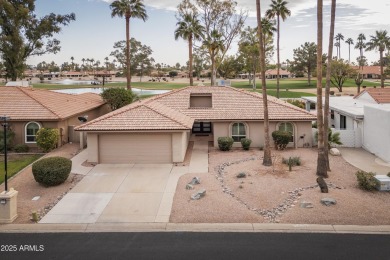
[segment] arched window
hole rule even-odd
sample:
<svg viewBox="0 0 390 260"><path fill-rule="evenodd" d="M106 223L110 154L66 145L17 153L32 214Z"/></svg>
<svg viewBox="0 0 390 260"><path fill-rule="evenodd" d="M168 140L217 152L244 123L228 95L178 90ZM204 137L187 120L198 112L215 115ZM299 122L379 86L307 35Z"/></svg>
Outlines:
<svg viewBox="0 0 390 260"><path fill-rule="evenodd" d="M30 122L26 124L25 129L25 142L28 143L35 143L36 141L36 134L40 128L40 126L38 123L34 122Z"/></svg>
<svg viewBox="0 0 390 260"><path fill-rule="evenodd" d="M246 138L246 128L244 123L234 123L233 122L231 131L232 135L232 139L233 138L235 142L240 142L242 138Z"/></svg>
<svg viewBox="0 0 390 260"><path fill-rule="evenodd" d="M292 136L291 137L290 142L294 142L294 125L292 123L286 122L282 122L284 123L280 123L278 129L280 130L278 131L283 131L290 132Z"/></svg>

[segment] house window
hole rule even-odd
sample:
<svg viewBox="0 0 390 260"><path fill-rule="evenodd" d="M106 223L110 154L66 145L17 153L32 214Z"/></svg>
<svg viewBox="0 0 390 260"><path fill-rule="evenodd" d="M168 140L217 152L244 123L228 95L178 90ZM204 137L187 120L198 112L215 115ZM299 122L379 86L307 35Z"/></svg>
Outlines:
<svg viewBox="0 0 390 260"><path fill-rule="evenodd" d="M346 128L346 116L342 115L340 115L340 129L345 130Z"/></svg>
<svg viewBox="0 0 390 260"><path fill-rule="evenodd" d="M290 142L294 142L294 127L292 123L286 122L282 122L284 123L280 123L278 127L279 131L285 131L291 133L291 137Z"/></svg>
<svg viewBox="0 0 390 260"><path fill-rule="evenodd" d="M38 123L34 122L30 122L26 124L25 129L25 142L28 143L35 143L36 141L36 134L40 128L40 126Z"/></svg>
<svg viewBox="0 0 390 260"><path fill-rule="evenodd" d="M190 98L190 108L211 108L212 106L212 95L209 93L191 93Z"/></svg>
<svg viewBox="0 0 390 260"><path fill-rule="evenodd" d="M246 138L246 128L244 123L233 123L232 126L232 137L235 142L239 142L242 140L240 139Z"/></svg>

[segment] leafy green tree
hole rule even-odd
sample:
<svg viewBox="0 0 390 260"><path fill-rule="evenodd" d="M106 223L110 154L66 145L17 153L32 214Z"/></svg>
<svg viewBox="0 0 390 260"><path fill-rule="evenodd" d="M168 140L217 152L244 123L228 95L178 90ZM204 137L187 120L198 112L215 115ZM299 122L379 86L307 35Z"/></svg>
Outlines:
<svg viewBox="0 0 390 260"><path fill-rule="evenodd" d="M272 0L271 2L270 9L266 11L266 16L270 19L274 19L276 16L277 24L277 88L276 97L279 98L279 89L280 61L280 19L281 17L283 21L288 18L286 17L291 15L291 12L287 7L288 2L287 2L283 0Z"/></svg>
<svg viewBox="0 0 390 260"><path fill-rule="evenodd" d="M384 81L385 77L383 69L384 65L383 58L383 54L386 49L390 51L390 38L387 34L387 30L383 30L379 31L376 31L376 32L375 36L369 36L371 37L370 41L366 43L366 51L379 50L380 55L380 59L381 79L381 87L384 88Z"/></svg>
<svg viewBox="0 0 390 260"><path fill-rule="evenodd" d="M197 17L197 12L186 13L188 12L180 14L180 19L177 23L177 28L174 33L175 38L177 41L180 37L188 41L189 55L189 70L190 86L193 86L193 40L200 40L202 37L204 31L204 27L200 23L199 19ZM180 63L179 66L180 68Z"/></svg>
<svg viewBox="0 0 390 260"><path fill-rule="evenodd" d="M107 102L110 107L113 111L132 103L137 97L138 96L131 91L132 90L121 88L106 88L101 94L101 96L105 102Z"/></svg>
<svg viewBox="0 0 390 260"><path fill-rule="evenodd" d="M109 5L112 11L111 16L114 17L116 16L121 17L125 17L126 25L126 50L125 54L126 60L126 71L127 85L127 89L131 89L131 74L130 67L131 69L130 62L130 18L139 18L145 21L148 17L142 0L116 0Z"/></svg>
<svg viewBox="0 0 390 260"><path fill-rule="evenodd" d="M238 73L236 64L237 65L238 63L239 65L238 58L232 55L227 55L223 61L219 63L218 70L219 75L224 78L230 78L234 77L236 73Z"/></svg>
<svg viewBox="0 0 390 260"><path fill-rule="evenodd" d="M76 19L74 13L66 15L58 15L51 13L38 19L35 12L35 1L31 0L0 0L0 53L4 61L4 65L6 69L6 76L14 80L23 76L23 72L26 67L25 62L30 56L41 55L48 53L57 53L60 49L60 41L52 37L61 31L61 26L65 26Z"/></svg>
<svg viewBox="0 0 390 260"><path fill-rule="evenodd" d="M356 71L350 66L348 62L347 62L342 59L338 59L340 60L332 60L331 63L331 78L330 80L333 86L334 86L340 91L338 92L342 92L342 89L343 85L347 79L356 75Z"/></svg>
<svg viewBox="0 0 390 260"><path fill-rule="evenodd" d="M290 61L290 70L295 73L306 73L308 77L308 84L310 87L311 83L311 77L313 72L316 68L317 64L317 46L314 42L308 43L310 42L306 42L298 48L293 50L294 54L293 57L293 61Z"/></svg>
<svg viewBox="0 0 390 260"><path fill-rule="evenodd" d="M58 142L59 138L59 133L58 129L44 128L40 128L42 129L39 129L36 135L36 142L39 148L40 147L45 153L54 149L56 146Z"/></svg>

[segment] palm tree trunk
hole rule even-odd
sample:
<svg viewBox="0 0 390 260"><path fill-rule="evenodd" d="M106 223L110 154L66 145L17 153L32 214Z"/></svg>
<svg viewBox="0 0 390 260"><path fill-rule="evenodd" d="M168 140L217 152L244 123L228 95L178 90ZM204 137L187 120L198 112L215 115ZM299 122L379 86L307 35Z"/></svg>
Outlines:
<svg viewBox="0 0 390 260"><path fill-rule="evenodd" d="M211 86L215 86L216 80L216 74L215 61L215 57L214 53L212 53L211 58L212 67L211 70Z"/></svg>
<svg viewBox="0 0 390 260"><path fill-rule="evenodd" d="M263 99L264 119L264 150L263 165L268 166L272 166L272 161L270 144L269 127L269 123L268 108L266 88L265 69L265 54L263 42L263 35L261 23L261 17L260 0L256 0L257 17L258 33L260 52L260 62L262 82L262 95Z"/></svg>
<svg viewBox="0 0 390 260"><path fill-rule="evenodd" d="M324 140L324 127L322 102L322 44L323 38L322 40L323 32L323 0L317 0L317 61L317 116L318 138L318 151L317 168L316 175L323 177L328 177L327 172L326 159L325 155Z"/></svg>
<svg viewBox="0 0 390 260"><path fill-rule="evenodd" d="M190 82L190 86L193 86L194 85L193 80L193 63L192 65L193 59L193 52L192 54L193 45L192 36L190 36L189 39L189 74Z"/></svg>
<svg viewBox="0 0 390 260"><path fill-rule="evenodd" d="M126 17L126 73L127 85L127 89L131 90L131 80L130 61L130 16Z"/></svg>
<svg viewBox="0 0 390 260"><path fill-rule="evenodd" d="M384 88L384 80L385 76L384 78L383 63L383 52L384 51L380 50L380 64L381 80L381 88Z"/></svg>
<svg viewBox="0 0 390 260"><path fill-rule="evenodd" d="M277 93L276 95L279 100L279 85L280 65L279 67L280 61L280 17L278 14L277 19Z"/></svg>
<svg viewBox="0 0 390 260"><path fill-rule="evenodd" d="M332 0L331 9L331 19L329 39L328 52L328 60L326 76L325 102L324 113L324 144L325 154L326 160L327 170L330 171L329 154L328 140L329 118L329 103L330 87L331 81L330 83L331 71L331 65L333 50L334 29L335 25L336 0Z"/></svg>
<svg viewBox="0 0 390 260"><path fill-rule="evenodd" d="M349 45L349 65L350 63L350 43Z"/></svg>

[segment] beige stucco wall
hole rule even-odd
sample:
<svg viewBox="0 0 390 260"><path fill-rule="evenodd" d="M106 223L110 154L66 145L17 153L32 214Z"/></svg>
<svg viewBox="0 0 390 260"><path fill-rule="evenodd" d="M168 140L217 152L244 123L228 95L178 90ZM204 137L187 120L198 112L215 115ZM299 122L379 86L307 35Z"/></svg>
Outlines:
<svg viewBox="0 0 390 260"><path fill-rule="evenodd" d="M292 147L303 147L305 143L309 143L309 146L312 146L311 133L311 129L312 125L310 121L304 122L294 122L288 121L293 123L295 132L294 139L294 144L289 145ZM240 122L244 123L247 127L247 136L252 140L251 147L264 147L264 126L263 122L255 121L233 121L236 122ZM218 137L231 136L231 124L234 122L213 122L214 147L218 147L218 143L217 141ZM278 122L270 122L269 131L271 143L271 147L275 146L272 139L272 132L276 130L279 123L284 121ZM236 142L232 147L241 147L240 143ZM305 138L300 138L301 135Z"/></svg>
<svg viewBox="0 0 390 260"><path fill-rule="evenodd" d="M172 161L175 163L183 162L185 157L186 152L189 140L189 131L184 131L182 132L172 133Z"/></svg>
<svg viewBox="0 0 390 260"><path fill-rule="evenodd" d="M98 143L99 145L98 138L99 138L97 133L87 133L87 140L88 144L87 148L88 156L88 162L94 163L98 163L99 161L99 148Z"/></svg>

